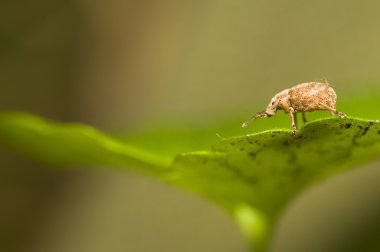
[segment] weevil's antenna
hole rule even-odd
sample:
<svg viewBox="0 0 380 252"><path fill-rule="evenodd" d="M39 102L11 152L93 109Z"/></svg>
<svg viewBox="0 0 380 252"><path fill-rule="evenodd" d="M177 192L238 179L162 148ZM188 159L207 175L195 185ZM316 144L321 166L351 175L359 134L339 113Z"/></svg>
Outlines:
<svg viewBox="0 0 380 252"><path fill-rule="evenodd" d="M242 128L246 127L253 121L258 118L263 118L268 117L268 115L264 110L263 112L259 112L254 115L250 120L245 122L242 124Z"/></svg>
<svg viewBox="0 0 380 252"><path fill-rule="evenodd" d="M253 117L251 120L250 118L250 120L245 122L242 124L242 128L244 128L248 126L254 119Z"/></svg>
<svg viewBox="0 0 380 252"><path fill-rule="evenodd" d="M315 81L322 82L323 80L323 83L327 84L325 85L330 85L330 84L327 79L326 77L322 77L324 78L320 78Z"/></svg>

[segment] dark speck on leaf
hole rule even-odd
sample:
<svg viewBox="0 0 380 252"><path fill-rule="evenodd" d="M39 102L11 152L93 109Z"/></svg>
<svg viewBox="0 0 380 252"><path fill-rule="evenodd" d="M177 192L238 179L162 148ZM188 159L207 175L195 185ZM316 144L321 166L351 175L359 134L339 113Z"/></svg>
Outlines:
<svg viewBox="0 0 380 252"><path fill-rule="evenodd" d="M301 174L302 172L302 168L298 166L296 166L293 170L292 172L294 176L295 174L296 176Z"/></svg>
<svg viewBox="0 0 380 252"><path fill-rule="evenodd" d="M249 144L253 144L253 142L251 141L249 141Z"/></svg>
<svg viewBox="0 0 380 252"><path fill-rule="evenodd" d="M274 135L273 133L272 138L276 137L275 133Z"/></svg>
<svg viewBox="0 0 380 252"><path fill-rule="evenodd" d="M366 128L365 126L362 136L363 134L363 136L367 134L367 133L370 128L368 125Z"/></svg>
<svg viewBox="0 0 380 252"><path fill-rule="evenodd" d="M245 149L244 148L240 148L240 151L244 151Z"/></svg>
<svg viewBox="0 0 380 252"><path fill-rule="evenodd" d="M235 142L230 142L231 145L234 146L236 145Z"/></svg>
<svg viewBox="0 0 380 252"><path fill-rule="evenodd" d="M378 130L377 133L378 134L380 135L380 130Z"/></svg>
<svg viewBox="0 0 380 252"><path fill-rule="evenodd" d="M255 158L257 154L257 152L250 152L249 155L253 158Z"/></svg>
<svg viewBox="0 0 380 252"><path fill-rule="evenodd" d="M346 125L345 123L345 128L347 129L351 128L352 124L351 123L347 123Z"/></svg>
<svg viewBox="0 0 380 252"><path fill-rule="evenodd" d="M294 139L304 139L305 138L304 135L299 135Z"/></svg>
<svg viewBox="0 0 380 252"><path fill-rule="evenodd" d="M363 127L359 125L358 126L359 129L363 129Z"/></svg>

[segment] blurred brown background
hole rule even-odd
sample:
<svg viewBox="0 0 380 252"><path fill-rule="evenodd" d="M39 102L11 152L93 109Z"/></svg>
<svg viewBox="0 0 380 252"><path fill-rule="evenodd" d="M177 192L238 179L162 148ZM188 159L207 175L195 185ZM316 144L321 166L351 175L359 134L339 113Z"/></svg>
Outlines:
<svg viewBox="0 0 380 252"><path fill-rule="evenodd" d="M180 120L204 120L224 111L228 112L256 104L265 104L274 93L290 85L305 81L327 78L340 93L357 88L359 84L379 80L380 45L380 1L265 1L261 0L151 1L56 1L7 1L0 2L0 108L27 110L59 121L80 121L106 130L137 126L168 118ZM126 251L130 252L170 251L247 251L247 245L228 216L207 201L141 176L123 171L78 169L66 171L52 170L1 149L0 156L0 251L31 251L35 252L66 251ZM312 196L302 198L290 208L276 235L273 251L336 251L325 237L338 237L342 233L332 230L333 224L306 224L312 219L336 219L332 213L341 211L335 200L324 201L326 194L334 195L345 202L345 209L350 209L366 196L372 202L379 187L374 187L380 176L377 163L365 169L364 174L349 173L310 192ZM378 205L372 204L362 211L377 209ZM309 208L307 198L313 202L313 212ZM361 181L351 180L349 176L360 177ZM319 227L319 233L321 237L312 232ZM355 194L350 193L355 181ZM349 234L341 239L351 240ZM373 193L371 199L366 190Z"/></svg>

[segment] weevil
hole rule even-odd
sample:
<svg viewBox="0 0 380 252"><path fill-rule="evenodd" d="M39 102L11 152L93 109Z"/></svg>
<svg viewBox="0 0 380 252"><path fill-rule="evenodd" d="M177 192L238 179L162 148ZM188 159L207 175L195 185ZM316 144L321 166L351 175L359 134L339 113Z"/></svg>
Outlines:
<svg viewBox="0 0 380 252"><path fill-rule="evenodd" d="M249 123L256 119L274 116L278 110L283 110L290 115L291 121L292 135L295 135L297 130L297 113L302 111L302 117L304 124L307 120L306 119L305 112L309 112L319 110L324 110L329 111L332 115L336 115L342 118L346 118L346 114L343 113L336 110L336 103L337 97L335 92L331 86L328 83L312 82L303 83L282 91L277 94L272 98L265 111L256 113L249 121L243 123L242 127L247 127Z"/></svg>

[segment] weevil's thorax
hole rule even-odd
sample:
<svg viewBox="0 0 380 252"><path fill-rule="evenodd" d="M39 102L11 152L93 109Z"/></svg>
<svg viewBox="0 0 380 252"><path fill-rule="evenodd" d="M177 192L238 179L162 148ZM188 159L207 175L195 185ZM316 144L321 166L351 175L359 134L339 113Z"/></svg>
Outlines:
<svg viewBox="0 0 380 252"><path fill-rule="evenodd" d="M278 109L282 109L286 111L288 111L289 104L288 93L288 91L290 90L286 89L275 95L271 100L267 107L265 112L270 116L275 115L275 114Z"/></svg>

